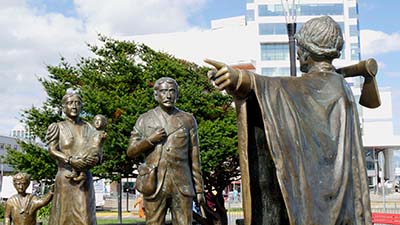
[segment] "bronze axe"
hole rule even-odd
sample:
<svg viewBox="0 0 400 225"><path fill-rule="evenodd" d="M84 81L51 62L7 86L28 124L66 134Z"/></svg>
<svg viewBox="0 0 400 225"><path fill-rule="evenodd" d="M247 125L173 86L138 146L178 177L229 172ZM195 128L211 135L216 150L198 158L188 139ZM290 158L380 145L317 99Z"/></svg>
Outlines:
<svg viewBox="0 0 400 225"><path fill-rule="evenodd" d="M342 74L345 78L347 77L364 76L364 83L361 92L359 103L364 106L370 108L376 108L380 106L381 102L378 88L377 86L375 77L377 73L378 67L376 60L372 58L364 60L356 64L337 69L336 72Z"/></svg>

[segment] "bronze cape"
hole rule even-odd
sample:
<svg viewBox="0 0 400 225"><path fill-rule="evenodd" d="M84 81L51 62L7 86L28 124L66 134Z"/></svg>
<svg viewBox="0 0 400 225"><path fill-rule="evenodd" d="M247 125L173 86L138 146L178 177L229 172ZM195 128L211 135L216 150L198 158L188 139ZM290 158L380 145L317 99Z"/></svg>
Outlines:
<svg viewBox="0 0 400 225"><path fill-rule="evenodd" d="M266 77L257 75L247 71L240 71L244 77L250 78L251 84L243 85L237 89L247 94L245 99L235 98L238 117L238 131L244 213L246 225L269 224L311 225L350 224L371 224L371 217L368 186L358 117L355 100L347 83L340 74L335 73L331 67L327 71L309 73L297 78L283 77Z"/></svg>

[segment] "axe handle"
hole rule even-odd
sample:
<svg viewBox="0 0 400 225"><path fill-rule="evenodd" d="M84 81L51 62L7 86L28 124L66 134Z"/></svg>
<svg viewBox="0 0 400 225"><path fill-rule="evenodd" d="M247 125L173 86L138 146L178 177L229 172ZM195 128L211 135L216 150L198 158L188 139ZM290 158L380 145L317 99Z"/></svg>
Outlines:
<svg viewBox="0 0 400 225"><path fill-rule="evenodd" d="M336 70L336 72L341 74L345 77L349 77L362 76L366 78L375 77L377 73L378 66L376 60L372 58L365 60L363 60L356 64L340 68Z"/></svg>

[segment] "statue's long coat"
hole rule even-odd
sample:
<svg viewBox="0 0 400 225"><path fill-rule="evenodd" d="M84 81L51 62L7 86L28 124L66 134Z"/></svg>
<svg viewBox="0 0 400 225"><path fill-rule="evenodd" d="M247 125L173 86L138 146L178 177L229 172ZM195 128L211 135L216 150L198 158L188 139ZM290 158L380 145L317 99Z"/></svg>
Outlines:
<svg viewBox="0 0 400 225"><path fill-rule="evenodd" d="M340 74L335 73L333 68L309 73L299 77L265 77L241 70L249 76L252 84L248 95L244 100L236 99L240 159L242 176L242 189L245 224L250 225L279 224L306 225L363 224L371 224L371 217L367 177L359 123L355 100L347 83Z"/></svg>

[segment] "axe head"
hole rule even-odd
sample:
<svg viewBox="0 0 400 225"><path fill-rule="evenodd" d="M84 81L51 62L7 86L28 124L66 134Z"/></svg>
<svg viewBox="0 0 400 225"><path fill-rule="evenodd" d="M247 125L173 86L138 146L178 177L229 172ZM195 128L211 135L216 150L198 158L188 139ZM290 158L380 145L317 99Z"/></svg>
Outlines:
<svg viewBox="0 0 400 225"><path fill-rule="evenodd" d="M369 59L365 61L365 67L366 73L363 74L364 78L364 83L361 92L359 103L364 106L370 108L376 108L380 106L381 104L380 96L375 77L377 73L377 69L378 67L375 59Z"/></svg>
<svg viewBox="0 0 400 225"><path fill-rule="evenodd" d="M380 106L381 104L380 96L379 93L375 77L373 78L369 78L371 79L365 78L365 79L361 92L361 94L359 102L362 105L369 108L376 108Z"/></svg>
<svg viewBox="0 0 400 225"><path fill-rule="evenodd" d="M361 61L357 64L338 69L337 72L342 74L346 77L362 76L365 78L363 86L361 92L359 103L364 106L370 108L376 108L380 106L381 102L378 88L376 82L375 75L376 77L378 67L375 59L371 58L365 61Z"/></svg>

